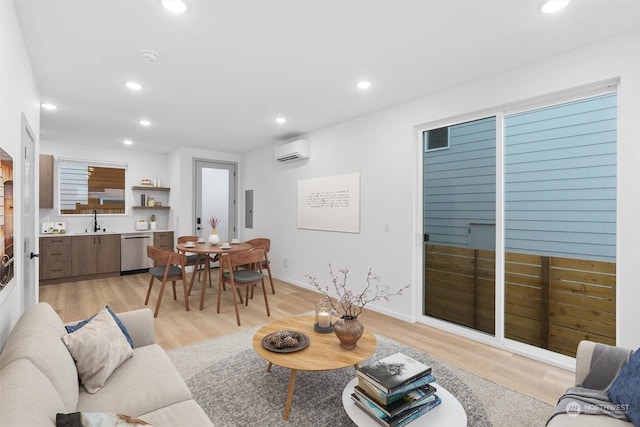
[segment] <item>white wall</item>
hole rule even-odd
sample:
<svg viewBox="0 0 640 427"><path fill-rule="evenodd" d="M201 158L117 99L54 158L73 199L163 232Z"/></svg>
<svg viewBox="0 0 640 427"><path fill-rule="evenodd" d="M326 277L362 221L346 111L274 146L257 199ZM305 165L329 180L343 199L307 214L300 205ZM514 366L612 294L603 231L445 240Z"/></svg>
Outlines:
<svg viewBox="0 0 640 427"><path fill-rule="evenodd" d="M254 229L244 229L245 238L267 237L272 240L270 257L274 274L285 281L307 286L306 272L315 275L324 283L329 283L326 265L330 261L337 267L349 266L352 271L351 282L354 287L363 282L367 268L371 266L387 282L393 285L414 284L411 294L372 304L371 308L410 321L421 318L421 220L419 159L419 141L414 130L416 126L436 121L451 122L455 117L485 110L495 112L499 106L512 104L604 80L619 77L618 202L617 266L618 284L618 344L634 348L640 347L640 337L635 330L640 322L640 313L636 306L640 298L640 288L635 279L640 261L640 252L636 248L640 235L636 217L640 203L637 193L637 184L640 180L640 147L638 143L640 106L640 33L634 32L498 75L418 99L411 102L305 135L311 144L311 156L308 161L285 165L273 162L273 146L244 154L242 171L243 189L254 189ZM361 173L361 233L353 234L296 229L296 192L298 180L352 172ZM285 257L289 267L282 266Z"/></svg>
<svg viewBox="0 0 640 427"><path fill-rule="evenodd" d="M168 154L143 152L125 147L116 147L110 148L42 140L40 146L40 153L45 154L50 154L54 156L54 209L40 209L39 216L39 225L43 221L65 221L68 233L84 232L85 229L92 230L93 215L58 215L58 186L58 158L66 158L121 163L127 163L125 190L127 206L140 206L140 191L132 191L131 186L140 185L141 179L145 178L161 180L162 186L170 186L170 175L168 169ZM135 221L140 218L149 221L151 214L155 214L158 230L170 229L173 221L170 210L137 210L127 209L126 215L98 215L98 223L101 228L110 231L122 232L133 231L135 227ZM154 193L150 191L146 193L166 204L170 201L164 193Z"/></svg>
<svg viewBox="0 0 640 427"><path fill-rule="evenodd" d="M266 237L272 240L270 256L273 271L279 277L291 283L308 284L305 273L315 275L321 283L328 283L328 263L332 263L335 268L349 267L352 271L349 281L355 287L362 285L369 267L393 288L413 282L412 255L416 240L414 235L411 202L416 185L415 180L416 172L411 148L413 131L412 126L403 126L399 116L377 114L309 134L311 158L304 163L276 164L273 160L273 146L244 155L242 169L243 189L254 189L254 229L244 229L246 238ZM345 174L360 172L361 216L359 234L296 229L297 180ZM379 309L406 320L414 320L417 314L410 294L391 299L390 303L378 304ZM285 257L288 267L282 266ZM387 223L390 231L384 231Z"/></svg>
<svg viewBox="0 0 640 427"><path fill-rule="evenodd" d="M14 158L15 232L15 274L13 280L0 293L0 349L4 344L11 329L21 314L23 305L22 270L24 264L21 223L19 219L22 214L22 208L19 195L24 191L22 184L22 174L20 150L21 138L21 114L24 113L35 135L39 135L39 94L33 75L30 63L20 30L12 0L0 0L0 146Z"/></svg>
<svg viewBox="0 0 640 427"><path fill-rule="evenodd" d="M132 191L130 186L139 185L141 178L159 179L164 187L170 187L168 204L171 208L170 214L164 211L128 210L126 215L97 216L101 227L111 231L124 232L133 230L135 220L141 216L147 217L155 212L159 229L175 230L175 236L193 234L193 184L194 176L193 163L194 159L228 162L239 162L240 155L208 150L181 148L168 154L137 151L126 147L109 148L43 140L41 144L41 153L54 155L57 170L57 160L61 157L109 162L126 163L128 168L126 186L126 198L129 205L139 205L139 191ZM93 222L93 215L59 216L55 207L54 209L40 209L40 221L66 221L67 233L82 232ZM54 190L54 197L57 204L57 181Z"/></svg>

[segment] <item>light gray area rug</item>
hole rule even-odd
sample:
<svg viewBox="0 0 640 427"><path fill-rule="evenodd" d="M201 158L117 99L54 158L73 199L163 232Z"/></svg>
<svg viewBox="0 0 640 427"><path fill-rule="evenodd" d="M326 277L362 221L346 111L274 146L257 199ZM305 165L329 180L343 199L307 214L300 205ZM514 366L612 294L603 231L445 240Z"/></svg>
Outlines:
<svg viewBox="0 0 640 427"><path fill-rule="evenodd" d="M321 372L298 372L295 387L290 417L286 422L282 418L289 377L289 370L274 365L270 373L266 372L267 362L255 353L252 346L252 338L257 328L250 330L170 351L169 355L188 385L195 399L218 427L288 426L313 427L322 425L342 427L354 425L343 410L341 397L343 388L355 375L352 368ZM547 404L496 384L385 337L377 335L378 347L373 356L360 365L364 365L399 351L432 366L437 382L446 388L460 401L466 412L469 426L544 426L553 408Z"/></svg>

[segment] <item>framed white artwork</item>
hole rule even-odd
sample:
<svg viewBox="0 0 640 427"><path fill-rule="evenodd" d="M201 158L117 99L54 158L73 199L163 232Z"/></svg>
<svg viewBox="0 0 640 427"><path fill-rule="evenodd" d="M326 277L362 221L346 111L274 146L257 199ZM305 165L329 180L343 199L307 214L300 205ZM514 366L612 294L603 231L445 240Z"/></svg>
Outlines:
<svg viewBox="0 0 640 427"><path fill-rule="evenodd" d="M303 229L356 233L360 233L360 178L359 173L348 174L301 180L298 181L298 200L297 227Z"/></svg>

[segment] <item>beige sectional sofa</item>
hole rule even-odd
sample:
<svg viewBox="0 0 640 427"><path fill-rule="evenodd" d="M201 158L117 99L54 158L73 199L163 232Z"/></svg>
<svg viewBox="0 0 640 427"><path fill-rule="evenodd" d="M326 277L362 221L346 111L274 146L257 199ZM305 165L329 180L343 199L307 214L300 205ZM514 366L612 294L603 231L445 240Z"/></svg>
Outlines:
<svg viewBox="0 0 640 427"><path fill-rule="evenodd" d="M193 400L190 391L163 349L154 342L154 320L151 310L144 309L121 313L117 315L127 329L134 344L133 356L120 365L108 378L102 389L93 394L88 393L80 383L74 360L61 338L67 334L65 326L53 309L47 303L38 303L26 311L15 325L0 355L0 425L16 427L56 426L56 413L90 412L117 413L137 417L155 426L213 426L201 407Z"/></svg>

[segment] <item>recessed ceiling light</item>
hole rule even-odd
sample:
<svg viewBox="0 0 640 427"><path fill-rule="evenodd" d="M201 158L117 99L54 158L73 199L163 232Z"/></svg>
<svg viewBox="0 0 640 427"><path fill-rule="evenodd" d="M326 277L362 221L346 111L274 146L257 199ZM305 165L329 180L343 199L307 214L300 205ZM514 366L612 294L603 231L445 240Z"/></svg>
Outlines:
<svg viewBox="0 0 640 427"><path fill-rule="evenodd" d="M123 143L126 145L131 145L134 143L130 140L128 139L124 139L126 140L123 140Z"/></svg>
<svg viewBox="0 0 640 427"><path fill-rule="evenodd" d="M139 120L139 124L142 126L147 127L151 125L151 122L148 120L142 119L144 120Z"/></svg>
<svg viewBox="0 0 640 427"><path fill-rule="evenodd" d="M286 123L286 118L282 117L277 117L275 120L277 123L282 124Z"/></svg>
<svg viewBox="0 0 640 427"><path fill-rule="evenodd" d="M186 5L183 1L179 0L162 0L162 5L169 11L173 13L180 14L185 12L187 8Z"/></svg>
<svg viewBox="0 0 640 427"><path fill-rule="evenodd" d="M360 89L363 90L369 89L371 86L371 82L367 81L359 81L356 86Z"/></svg>
<svg viewBox="0 0 640 427"><path fill-rule="evenodd" d="M570 0L550 0L545 2L541 8L541 11L548 14L557 12L563 9L569 4Z"/></svg>
<svg viewBox="0 0 640 427"><path fill-rule="evenodd" d="M142 85L139 83L131 81L127 82L125 84L130 90L137 91L142 89Z"/></svg>
<svg viewBox="0 0 640 427"><path fill-rule="evenodd" d="M42 102L41 107L47 110L56 110L58 107L56 105L48 103L43 103Z"/></svg>

